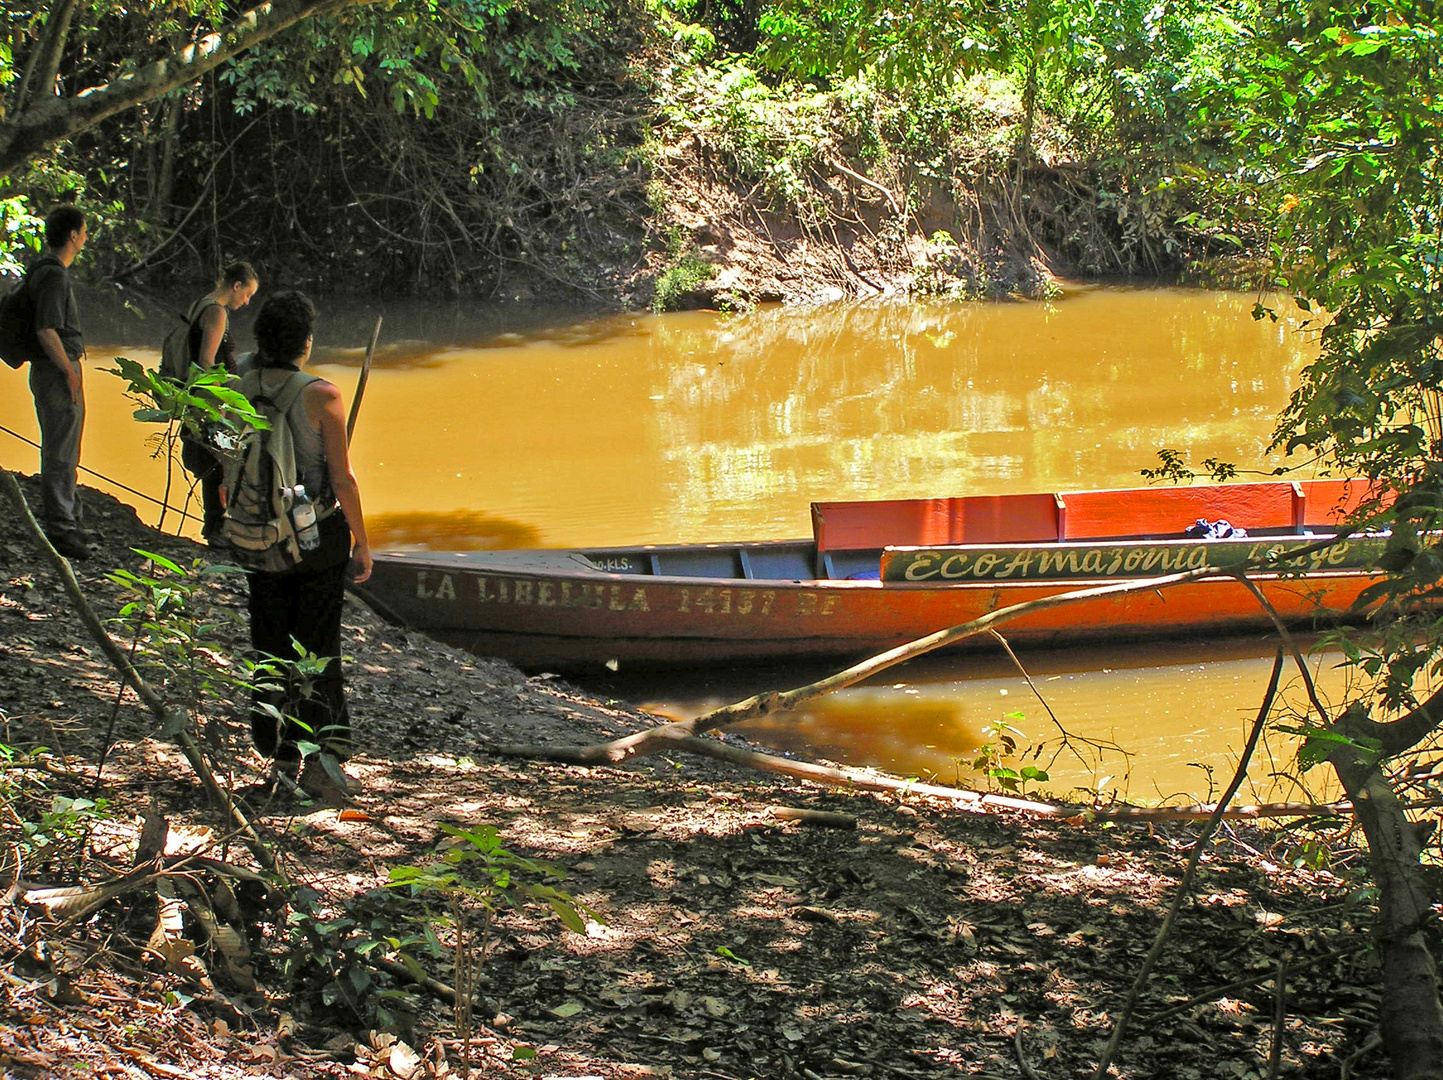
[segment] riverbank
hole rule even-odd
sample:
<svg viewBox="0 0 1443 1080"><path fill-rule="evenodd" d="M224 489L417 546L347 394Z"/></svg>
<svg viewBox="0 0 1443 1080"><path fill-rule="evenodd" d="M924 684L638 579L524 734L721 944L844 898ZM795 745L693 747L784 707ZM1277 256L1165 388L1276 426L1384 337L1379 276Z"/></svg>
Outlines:
<svg viewBox="0 0 1443 1080"><path fill-rule="evenodd" d="M591 909L584 933L570 933L541 906L499 909L475 987L473 1059L496 1075L690 1078L1072 1076L1089 1072L1176 887L1191 837L1185 828L1089 828L962 813L925 799L824 791L680 757L649 759L625 770L575 768L495 757L497 743L592 742L648 724L645 715L395 629L348 602L343 635L360 751L350 767L366 787L347 808L273 804L261 814L262 834L297 889L279 906L242 874L255 866L210 810L184 759L116 679L68 606L59 583L8 511L0 517L0 682L7 744L20 754L6 771L4 965L0 1058L8 1077L81 1077L119 1061L135 1075L205 1077L456 1076L461 1048L451 1005L408 980L392 938L441 984L458 983L449 903L384 888L394 869L434 865L444 824L495 827L510 852L551 862L566 876L553 882ZM1236 830L1214 845L1117 1061L1119 1077L1263 1077L1276 1034L1282 1069L1300 1077L1384 1074L1376 1051L1359 1055L1377 1014L1370 967L1353 931L1370 913L1351 899L1353 854L1340 844L1332 871L1293 866L1278 834ZM191 567L206 550L146 528L129 507L89 491L90 523L104 534L94 559L74 569L103 619L122 606L113 568L141 569L134 547ZM166 817L175 849L198 850L214 863L173 864L67 926L23 902L25 890L115 881L132 868L144 815ZM222 669L243 639L240 581L221 575L195 594L209 631L205 663ZM262 775L234 708L216 708L196 722L224 781L239 790ZM823 828L785 820L774 806L846 815L855 828ZM205 912L230 912L236 936L205 930ZM1289 956L1285 996L1269 980ZM427 925L445 948L435 956L424 945Z"/></svg>

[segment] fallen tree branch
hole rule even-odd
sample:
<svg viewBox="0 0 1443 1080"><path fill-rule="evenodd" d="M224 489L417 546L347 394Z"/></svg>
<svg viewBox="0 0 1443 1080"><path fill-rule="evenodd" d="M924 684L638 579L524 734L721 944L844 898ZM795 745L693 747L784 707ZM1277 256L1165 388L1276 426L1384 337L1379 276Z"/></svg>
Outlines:
<svg viewBox="0 0 1443 1080"><path fill-rule="evenodd" d="M804 825L849 830L857 829L857 819L851 815L805 808L774 806L767 807L766 814L779 820L796 822Z"/></svg>
<svg viewBox="0 0 1443 1080"><path fill-rule="evenodd" d="M1246 570L1210 566L1167 576L1070 591L1005 607L963 624L929 634L879 654L821 680L789 691L771 691L707 712L695 718L653 727L606 743L575 747L552 747L528 744L504 744L494 751L509 757L527 757L573 764L616 764L629 758L654 753L705 732L787 710L859 682L910 659L987 631L1002 623L1036 613L1089 600L1171 588L1209 577L1227 576L1246 580Z"/></svg>
<svg viewBox="0 0 1443 1080"><path fill-rule="evenodd" d="M1103 808L1083 807L1010 797L927 783L871 770L856 769L839 765L799 761L702 737L690 737L673 742L671 747L706 757L823 786L921 796L949 801L962 808L981 813L1009 811L1073 823L1097 821L1144 822L1195 821L1210 819L1219 813L1219 804L1148 807L1116 806ZM1353 811L1350 802L1333 803L1301 803L1261 804L1222 808L1223 820L1257 820L1278 818L1337 817ZM534 759L571 763L567 757L549 758L546 747L538 747L539 753L522 755ZM1443 804L1443 799L1409 802L1410 809ZM507 747L492 747L492 753L508 757Z"/></svg>
<svg viewBox="0 0 1443 1080"><path fill-rule="evenodd" d="M904 779L888 775L838 766L801 762L734 746L714 739L688 737L676 743L677 748L719 760L824 785L936 797L983 811L1010 810L1025 812L1039 817L1062 818L1074 816L1082 811L1041 802L980 793Z"/></svg>

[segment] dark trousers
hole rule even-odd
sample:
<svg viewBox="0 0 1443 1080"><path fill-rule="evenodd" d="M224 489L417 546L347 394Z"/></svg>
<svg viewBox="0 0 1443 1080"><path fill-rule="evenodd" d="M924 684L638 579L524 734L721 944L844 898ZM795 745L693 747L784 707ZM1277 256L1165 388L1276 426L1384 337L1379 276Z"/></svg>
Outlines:
<svg viewBox="0 0 1443 1080"><path fill-rule="evenodd" d="M83 512L77 489L77 476L85 414L84 403L76 404L72 402L65 378L48 359L37 359L30 363L29 384L34 399L41 443L40 472L42 499L42 520L47 532L54 534L79 534Z"/></svg>
<svg viewBox="0 0 1443 1080"><path fill-rule="evenodd" d="M209 539L220 531L224 516L224 507L221 496L221 489L224 471L218 459L205 445L183 438L181 453L182 464L199 482L202 498L202 536Z"/></svg>
<svg viewBox="0 0 1443 1080"><path fill-rule="evenodd" d="M351 730L344 690L340 652L341 615L347 565L345 561L331 568L274 574L253 572L248 574L251 641L257 662L273 656L285 662L274 677L259 676L258 683L276 683L276 687L252 691L251 723L254 744L265 756L294 761L300 756L297 741L314 742L343 761L350 754ZM329 660L320 673L297 672L297 654L292 638L316 657ZM287 719L282 723L265 706L270 706Z"/></svg>

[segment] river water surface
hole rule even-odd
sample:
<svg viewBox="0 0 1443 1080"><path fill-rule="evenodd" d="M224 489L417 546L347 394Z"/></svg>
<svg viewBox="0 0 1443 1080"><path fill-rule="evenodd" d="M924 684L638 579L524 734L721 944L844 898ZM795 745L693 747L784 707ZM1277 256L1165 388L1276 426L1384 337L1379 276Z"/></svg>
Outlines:
<svg viewBox="0 0 1443 1080"><path fill-rule="evenodd" d="M1161 446L1254 468L1265 463L1273 422L1316 347L1295 322L1252 319L1253 296L1180 290L1078 287L1047 303L917 304L880 302L762 310L737 318L713 313L588 315L322 300L314 369L351 394L375 317L385 318L352 449L376 548L516 547L777 539L808 535L810 501L1136 487ZM1022 749L1067 731L1123 747L1083 762L1064 752L1051 769L1055 787L1105 785L1145 799L1182 791L1206 797L1209 773L1221 774L1264 689L1273 645L1262 639L1220 644L1162 643L1022 657L1056 721L1006 658L931 659L820 703L801 717L768 726L767 739L913 775L955 779L1005 722ZM84 465L154 498L166 491L165 464L150 457L116 379L99 371L117 353L154 364L165 325L90 297L83 301L91 363ZM681 716L756 688L787 686L812 673L747 671L637 679L624 672L595 687ZM0 424L31 439L36 433L23 373L0 368ZM0 433L0 465L34 471L35 451ZM157 507L91 475L86 482L119 495L154 523ZM1332 693L1342 688L1327 655L1313 661ZM235 320L242 349L250 346L250 310ZM1299 794L1265 783L1260 795Z"/></svg>

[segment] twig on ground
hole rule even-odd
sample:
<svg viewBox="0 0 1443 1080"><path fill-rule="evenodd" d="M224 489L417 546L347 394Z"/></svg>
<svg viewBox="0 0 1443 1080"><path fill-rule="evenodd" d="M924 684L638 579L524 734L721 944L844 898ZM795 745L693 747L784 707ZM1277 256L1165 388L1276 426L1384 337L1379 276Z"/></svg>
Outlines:
<svg viewBox="0 0 1443 1080"><path fill-rule="evenodd" d="M1040 1076L1027 1059L1023 1043L1023 1024L1020 1019L1014 1032L1013 1044L1019 1067L1026 1080L1041 1080Z"/></svg>
<svg viewBox="0 0 1443 1080"><path fill-rule="evenodd" d="M1286 1019L1288 959L1285 955L1278 963L1274 992L1274 1008L1272 1021L1271 1042L1267 1076L1269 1080L1277 1080L1280 1070L1285 1021Z"/></svg>

